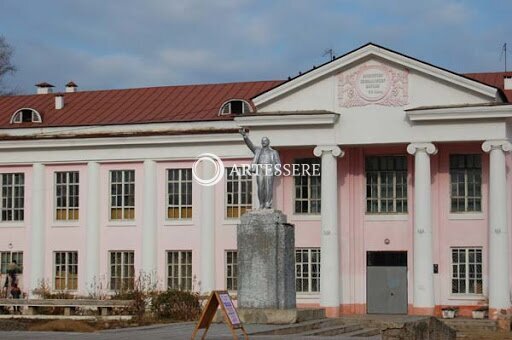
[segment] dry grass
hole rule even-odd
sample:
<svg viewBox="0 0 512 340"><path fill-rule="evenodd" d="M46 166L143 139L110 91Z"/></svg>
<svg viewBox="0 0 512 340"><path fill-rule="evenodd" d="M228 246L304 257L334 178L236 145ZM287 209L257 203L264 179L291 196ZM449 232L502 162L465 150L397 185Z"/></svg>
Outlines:
<svg viewBox="0 0 512 340"><path fill-rule="evenodd" d="M48 331L69 332L81 332L88 333L96 331L93 327L86 323L81 321L71 320L54 320L44 323L36 324L29 327L28 330L33 331Z"/></svg>

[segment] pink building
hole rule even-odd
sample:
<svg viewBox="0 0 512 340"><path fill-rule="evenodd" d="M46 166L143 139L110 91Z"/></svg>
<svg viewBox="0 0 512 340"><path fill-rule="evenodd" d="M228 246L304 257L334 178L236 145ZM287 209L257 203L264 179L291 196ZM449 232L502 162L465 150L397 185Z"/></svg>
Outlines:
<svg viewBox="0 0 512 340"><path fill-rule="evenodd" d="M324 306L331 317L343 313L390 313L435 314L444 306L459 305L464 314L480 305L489 305L492 317L497 310L510 310L510 236L512 192L511 124L512 110L507 98L512 100L512 74L457 74L370 43L289 80L100 91L76 91L76 85L70 82L63 93L51 93L51 84L39 84L37 95L0 97L0 154L1 200L0 245L2 274L14 258L22 268L22 290L30 293L43 279L55 290L66 290L83 296L99 288L108 291L129 287L139 272L151 273L161 287L201 290L228 289L235 293L237 284L236 227L240 215L257 203L253 178L227 175L215 186L202 186L192 178L193 165L200 153L218 154L227 168L248 163L253 159L237 130L246 127L253 142L267 135L285 163L321 163L321 176L280 177L275 190L275 204L296 227L296 267L297 299L300 306ZM208 168L199 162L198 171L208 177Z"/></svg>

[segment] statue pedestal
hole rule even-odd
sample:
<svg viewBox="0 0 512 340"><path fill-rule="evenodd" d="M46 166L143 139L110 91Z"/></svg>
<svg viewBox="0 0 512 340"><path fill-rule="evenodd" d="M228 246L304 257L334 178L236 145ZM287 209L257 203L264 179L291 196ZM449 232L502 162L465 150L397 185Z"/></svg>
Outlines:
<svg viewBox="0 0 512 340"><path fill-rule="evenodd" d="M238 263L238 285L237 300L239 309L272 309L276 310L295 309L296 305L295 274L295 248L294 225L286 223L286 217L281 211L272 209L264 209L247 212L243 215L237 229Z"/></svg>

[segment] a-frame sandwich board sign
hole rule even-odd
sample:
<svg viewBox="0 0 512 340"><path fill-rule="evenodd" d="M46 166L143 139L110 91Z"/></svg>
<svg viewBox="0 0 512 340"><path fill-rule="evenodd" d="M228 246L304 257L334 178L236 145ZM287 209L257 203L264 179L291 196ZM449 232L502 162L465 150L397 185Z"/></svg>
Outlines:
<svg viewBox="0 0 512 340"><path fill-rule="evenodd" d="M231 331L234 339L238 338L235 330L240 329L242 332L245 339L249 339L248 335L243 326L229 294L227 291L212 291L202 312L199 320L192 334L191 339L195 339L199 329L205 329L201 339L205 339L206 335L215 315L218 308L220 306L225 321L228 327Z"/></svg>

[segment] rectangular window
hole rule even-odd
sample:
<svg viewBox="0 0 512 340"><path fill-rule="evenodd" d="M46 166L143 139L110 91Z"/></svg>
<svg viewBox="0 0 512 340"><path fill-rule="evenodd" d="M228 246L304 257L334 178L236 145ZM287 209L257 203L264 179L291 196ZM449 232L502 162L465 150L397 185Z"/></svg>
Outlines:
<svg viewBox="0 0 512 340"><path fill-rule="evenodd" d="M168 289L187 290L192 290L192 251L168 251L167 254L168 278L167 276Z"/></svg>
<svg viewBox="0 0 512 340"><path fill-rule="evenodd" d="M482 248L452 248L452 294L483 294L482 264Z"/></svg>
<svg viewBox="0 0 512 340"><path fill-rule="evenodd" d="M23 272L23 252L21 251L13 251L15 252L7 251L2 251L4 252L0 252L0 274L5 274L7 273L7 269L10 263L14 261L16 261L17 266L18 270L18 274Z"/></svg>
<svg viewBox="0 0 512 340"><path fill-rule="evenodd" d="M227 168L226 193L226 218L238 218L248 210L252 208L252 176L245 173L241 167L240 167L233 171L233 168Z"/></svg>
<svg viewBox="0 0 512 340"><path fill-rule="evenodd" d="M296 291L299 293L311 293L320 291L320 257L321 255L320 248L297 248L295 251L296 282Z"/></svg>
<svg viewBox="0 0 512 340"><path fill-rule="evenodd" d="M366 182L366 213L407 213L407 156L368 156L365 160Z"/></svg>
<svg viewBox="0 0 512 340"><path fill-rule="evenodd" d="M78 286L78 251L59 251L54 253L54 290L77 290Z"/></svg>
<svg viewBox="0 0 512 340"><path fill-rule="evenodd" d="M110 216L111 220L131 220L135 219L135 170L114 170L110 172L111 194L111 212Z"/></svg>
<svg viewBox="0 0 512 340"><path fill-rule="evenodd" d="M192 169L168 169L167 172L168 179L167 186L168 203L167 210L167 218L172 219L188 219L192 218Z"/></svg>
<svg viewBox="0 0 512 340"><path fill-rule="evenodd" d="M2 206L1 221L24 221L24 173L5 173L1 175L2 191L1 189Z"/></svg>
<svg viewBox="0 0 512 340"><path fill-rule="evenodd" d="M450 155L450 168L451 190L451 212L482 212L482 194L481 190L482 180L482 162L481 155L477 154L471 155Z"/></svg>
<svg viewBox="0 0 512 340"><path fill-rule="evenodd" d="M320 214L321 210L321 176L308 175L307 173L301 173L297 176L294 176L295 180L295 198L294 202L295 206L295 213L300 214ZM312 175L312 168L313 164L320 164L319 159L313 158L309 159L305 159L297 160L294 164L309 165L310 173Z"/></svg>
<svg viewBox="0 0 512 340"><path fill-rule="evenodd" d="M55 201L56 205L55 218L57 220L79 220L79 171L70 171L68 172L55 172Z"/></svg>
<svg viewBox="0 0 512 340"><path fill-rule="evenodd" d="M134 285L134 278L135 274L134 265L134 251L110 251L110 290L126 290L133 289Z"/></svg>
<svg viewBox="0 0 512 340"><path fill-rule="evenodd" d="M225 267L226 281L226 289L232 291L236 291L237 289L238 266L237 251L225 251L225 263L226 269Z"/></svg>

